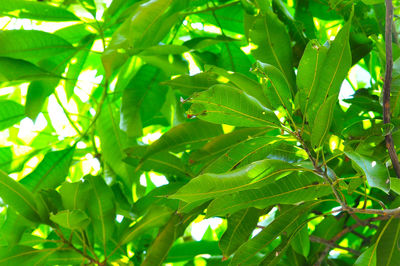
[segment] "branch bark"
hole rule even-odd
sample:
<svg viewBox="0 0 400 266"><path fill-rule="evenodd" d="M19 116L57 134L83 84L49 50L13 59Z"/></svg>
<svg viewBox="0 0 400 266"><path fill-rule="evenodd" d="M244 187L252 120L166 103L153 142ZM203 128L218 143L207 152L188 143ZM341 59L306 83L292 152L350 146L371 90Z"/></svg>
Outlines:
<svg viewBox="0 0 400 266"><path fill-rule="evenodd" d="M385 0L386 4L385 34L386 56L386 67L385 78L383 88L383 118L384 124L390 124L391 120L390 109L390 92L392 76L393 61L392 48L392 40L393 18L393 7L392 0ZM393 138L391 132L388 132L385 136L386 147L388 151L390 157L395 171L398 178L400 178L400 165L398 157L396 151L394 147Z"/></svg>

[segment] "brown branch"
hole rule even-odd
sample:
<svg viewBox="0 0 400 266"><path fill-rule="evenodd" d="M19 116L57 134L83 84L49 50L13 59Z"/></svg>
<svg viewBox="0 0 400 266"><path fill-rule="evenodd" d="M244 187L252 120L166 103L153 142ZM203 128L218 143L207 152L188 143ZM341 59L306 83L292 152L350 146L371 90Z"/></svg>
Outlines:
<svg viewBox="0 0 400 266"><path fill-rule="evenodd" d="M392 39L393 17L393 7L392 0L385 0L386 4L386 12L385 35L386 57L386 67L385 78L383 88L383 118L384 124L390 124L391 120L390 113L390 91L392 76L393 61L392 48ZM394 146L393 138L391 132L387 132L385 136L386 147L388 151L390 157L395 171L398 178L400 178L400 164Z"/></svg>

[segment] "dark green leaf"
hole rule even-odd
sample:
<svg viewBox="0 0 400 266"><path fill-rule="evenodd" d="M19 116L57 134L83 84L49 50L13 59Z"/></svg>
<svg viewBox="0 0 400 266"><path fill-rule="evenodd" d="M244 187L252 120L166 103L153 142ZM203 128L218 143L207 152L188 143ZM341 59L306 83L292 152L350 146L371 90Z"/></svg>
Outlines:
<svg viewBox="0 0 400 266"><path fill-rule="evenodd" d="M315 118L314 125L311 132L311 143L314 148L320 148L324 143L329 133L333 117L334 110L337 100L337 95L332 95L321 105L317 113Z"/></svg>

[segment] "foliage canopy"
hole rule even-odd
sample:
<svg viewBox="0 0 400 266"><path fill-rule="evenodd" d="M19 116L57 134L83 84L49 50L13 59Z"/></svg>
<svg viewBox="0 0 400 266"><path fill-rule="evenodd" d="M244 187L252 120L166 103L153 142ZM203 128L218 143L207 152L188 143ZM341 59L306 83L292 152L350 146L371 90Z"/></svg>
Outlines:
<svg viewBox="0 0 400 266"><path fill-rule="evenodd" d="M388 136L392 137L395 146L400 144L400 50L397 36L398 24L385 30L385 3L381 0L344 1L290 0L50 0L44 1L2 0L0 6L0 149L0 265L161 265L330 265L397 265L400 260L399 240L400 234L400 184L387 149ZM390 98L382 96L388 49L388 35L393 37L393 70ZM382 103L390 99L391 122L384 119ZM199 224L210 225L204 232L199 232Z"/></svg>

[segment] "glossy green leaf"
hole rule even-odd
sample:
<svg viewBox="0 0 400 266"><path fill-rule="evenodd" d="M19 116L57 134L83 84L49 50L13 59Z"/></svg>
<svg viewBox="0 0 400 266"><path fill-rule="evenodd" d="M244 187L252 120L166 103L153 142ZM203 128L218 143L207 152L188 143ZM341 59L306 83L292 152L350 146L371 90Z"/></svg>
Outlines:
<svg viewBox="0 0 400 266"><path fill-rule="evenodd" d="M38 61L69 50L74 49L70 43L56 35L41 31L31 30L8 30L0 32L0 56L4 56L17 59L22 59L32 61Z"/></svg>
<svg viewBox="0 0 400 266"><path fill-rule="evenodd" d="M258 222L261 212L254 208L249 208L237 212L233 214L228 217L228 225L227 229L221 237L219 242L219 246L223 253L224 257L228 257L236 251L239 247L241 245L248 240L251 234L255 228Z"/></svg>
<svg viewBox="0 0 400 266"><path fill-rule="evenodd" d="M259 189L251 189L232 194L219 197L212 201L207 210L207 216L210 217L218 215L223 215L229 213L233 213L241 209L250 207L254 207L262 209L277 204L294 204L305 201L311 201L315 199L332 193L329 184L324 184L322 178L312 173L297 174L297 173L280 179Z"/></svg>
<svg viewBox="0 0 400 266"><path fill-rule="evenodd" d="M315 148L320 148L324 143L329 133L333 118L334 108L336 104L337 100L337 95L332 95L321 105L316 115L313 127L311 133L311 145Z"/></svg>
<svg viewBox="0 0 400 266"><path fill-rule="evenodd" d="M33 1L19 0L2 0L2 3L0 7L0 14L5 16L9 16L19 18L25 18L37 20L48 21L76 21L80 19L72 13L65 9L56 6L38 2Z"/></svg>
<svg viewBox="0 0 400 266"><path fill-rule="evenodd" d="M244 265L247 261L251 259L259 253L262 249L266 247L274 240L279 236L285 232L293 230L299 217L313 207L318 202L311 202L298 206L294 206L290 208L285 212L281 214L273 220L273 222L263 229L260 233L240 247L235 254L230 264L231 265Z"/></svg>
<svg viewBox="0 0 400 266"><path fill-rule="evenodd" d="M84 230L88 226L90 222L90 218L88 217L86 213L80 210L65 210L59 212L55 214L50 215L50 220L65 228L72 230Z"/></svg>
<svg viewBox="0 0 400 266"><path fill-rule="evenodd" d="M365 251L360 255L354 264L356 266L375 266L377 265L376 248L376 244L375 244L371 246Z"/></svg>
<svg viewBox="0 0 400 266"><path fill-rule="evenodd" d="M325 60L328 48L319 44L317 40L311 40L307 45L304 52L299 64L298 69L298 73L296 78L296 82L299 89L299 103L301 109L304 115L310 104L310 96L315 94L315 92L318 88L318 83L321 71L324 65Z"/></svg>
<svg viewBox="0 0 400 266"><path fill-rule="evenodd" d="M193 149L207 142L211 138L221 134L222 132L221 126L212 124L199 120L194 121L181 124L173 128L167 132L159 139L150 145L142 160L146 159L150 156L158 152L169 150L176 152L182 151L190 147Z"/></svg>
<svg viewBox="0 0 400 266"><path fill-rule="evenodd" d="M365 175L367 179L368 183L371 187L375 187L380 189L387 193L389 192L390 188L390 176L388 170L383 163L380 162L380 161L368 156L359 154L357 152L349 151L344 152L350 159L356 163L356 164L362 171Z"/></svg>
<svg viewBox="0 0 400 266"><path fill-rule="evenodd" d="M105 251L107 242L112 236L114 232L116 211L115 202L112 190L105 182L102 177L88 176L84 178L90 184L92 191L92 196L91 204L87 204L87 211L88 215L91 219L93 225L96 238L100 240Z"/></svg>
<svg viewBox="0 0 400 266"><path fill-rule="evenodd" d="M3 201L11 207L15 209L19 214L32 221L39 221L39 214L35 201L34 195L21 184L5 174L4 172L0 171L0 196Z"/></svg>
<svg viewBox="0 0 400 266"><path fill-rule="evenodd" d="M278 127L280 123L274 112L263 106L254 98L234 87L220 84L222 85L215 85L208 90L203 92L197 93L189 101L193 103L189 111L189 115L194 115L203 120L214 123L225 124L236 126L251 127L256 127L267 126Z"/></svg>
<svg viewBox="0 0 400 266"><path fill-rule="evenodd" d="M259 61L256 62L256 67L255 71L258 72L261 78L268 82L263 84L264 86L263 91L266 96L271 104L273 108L277 109L278 106L282 106L290 114L292 110L292 105L291 101L292 97L288 82L287 81L280 70L272 65L263 63Z"/></svg>
<svg viewBox="0 0 400 266"><path fill-rule="evenodd" d="M292 54L290 39L288 34L284 25L272 11L266 11L264 15L256 18L249 32L250 39L258 48L251 51L251 52L254 57L264 63L272 65L279 69L283 73L292 92L295 92L295 76L293 71Z"/></svg>
<svg viewBox="0 0 400 266"><path fill-rule="evenodd" d="M5 57L0 57L0 82L21 81L28 81L46 78L54 79L55 76L44 70L29 62L22 60Z"/></svg>
<svg viewBox="0 0 400 266"><path fill-rule="evenodd" d="M173 198L183 200L189 203L200 200L209 199L244 190L259 188L276 180L285 176L298 169L297 167L283 161L266 159L268 160L259 161L230 172L219 174L205 173L193 179L170 197Z"/></svg>
<svg viewBox="0 0 400 266"><path fill-rule="evenodd" d="M25 117L24 109L23 106L16 102L8 100L0 100L0 131L1 131L17 123Z"/></svg>
<svg viewBox="0 0 400 266"><path fill-rule="evenodd" d="M75 151L75 147L71 147L66 149L58 151L51 151L45 155L44 159L40 163L32 172L21 180L20 183L24 185L31 191L35 192L41 189L51 188L55 188L61 184L65 179L69 172L69 168L72 161L72 157Z"/></svg>

